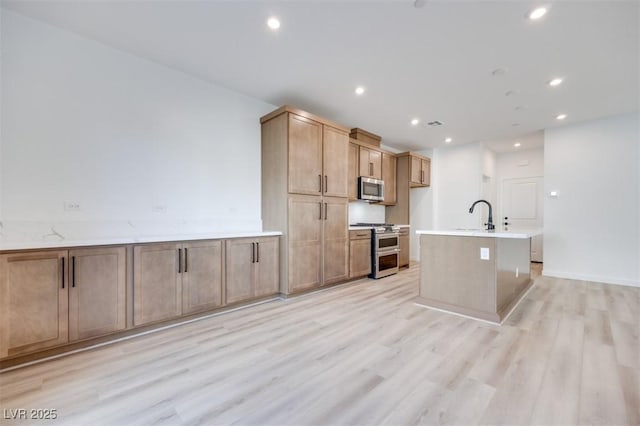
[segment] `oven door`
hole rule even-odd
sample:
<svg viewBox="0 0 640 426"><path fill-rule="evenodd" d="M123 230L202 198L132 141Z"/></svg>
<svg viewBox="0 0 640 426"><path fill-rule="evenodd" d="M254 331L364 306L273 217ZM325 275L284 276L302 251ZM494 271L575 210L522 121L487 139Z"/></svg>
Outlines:
<svg viewBox="0 0 640 426"><path fill-rule="evenodd" d="M391 250L378 252L375 262L374 278L381 278L398 273L399 269L399 249L393 249Z"/></svg>
<svg viewBox="0 0 640 426"><path fill-rule="evenodd" d="M399 233L385 233L383 234L376 234L375 243L375 251L383 251L395 249L399 249Z"/></svg>

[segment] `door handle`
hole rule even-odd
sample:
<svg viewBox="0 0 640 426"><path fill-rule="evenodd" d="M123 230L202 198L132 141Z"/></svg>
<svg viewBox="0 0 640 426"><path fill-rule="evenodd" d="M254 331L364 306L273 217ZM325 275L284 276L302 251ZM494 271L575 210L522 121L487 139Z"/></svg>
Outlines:
<svg viewBox="0 0 640 426"><path fill-rule="evenodd" d="M322 220L322 202L319 202L319 220Z"/></svg>
<svg viewBox="0 0 640 426"><path fill-rule="evenodd" d="M188 270L188 250L186 247L184 250L184 272L186 273Z"/></svg>
<svg viewBox="0 0 640 426"><path fill-rule="evenodd" d="M325 222L327 219L327 207L328 203L324 203L324 214L325 218L324 216Z"/></svg>
<svg viewBox="0 0 640 426"><path fill-rule="evenodd" d="M322 176L321 174L317 175L319 176L319 192L321 193L323 192L322 181Z"/></svg>
<svg viewBox="0 0 640 426"><path fill-rule="evenodd" d="M254 263L255 263L255 243L253 242L250 244L252 245L251 254L251 262Z"/></svg>
<svg viewBox="0 0 640 426"><path fill-rule="evenodd" d="M421 183L424 183L424 172L425 171L421 170Z"/></svg>
<svg viewBox="0 0 640 426"><path fill-rule="evenodd" d="M259 242L254 243L256 244L256 263L259 263Z"/></svg>
<svg viewBox="0 0 640 426"><path fill-rule="evenodd" d="M75 288L75 256L72 256L71 275L72 273L72 287Z"/></svg>
<svg viewBox="0 0 640 426"><path fill-rule="evenodd" d="M328 190L328 178L326 174L324 177L324 192L325 194Z"/></svg>
<svg viewBox="0 0 640 426"><path fill-rule="evenodd" d="M373 176L373 164L371 161L369 164L369 175L372 176Z"/></svg>
<svg viewBox="0 0 640 426"><path fill-rule="evenodd" d="M65 287L65 258L63 257L61 258L62 262L62 289L66 288Z"/></svg>
<svg viewBox="0 0 640 426"><path fill-rule="evenodd" d="M177 249L178 253L178 273L182 273L182 249L178 248L180 249Z"/></svg>

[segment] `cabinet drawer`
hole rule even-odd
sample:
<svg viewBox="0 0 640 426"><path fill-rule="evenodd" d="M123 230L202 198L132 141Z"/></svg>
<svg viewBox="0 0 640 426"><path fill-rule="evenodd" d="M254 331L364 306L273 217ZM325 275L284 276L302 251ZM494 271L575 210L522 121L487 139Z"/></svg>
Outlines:
<svg viewBox="0 0 640 426"><path fill-rule="evenodd" d="M371 237L371 230L369 229L365 229L361 230L350 230L349 233L349 239L351 240L364 239L370 239Z"/></svg>

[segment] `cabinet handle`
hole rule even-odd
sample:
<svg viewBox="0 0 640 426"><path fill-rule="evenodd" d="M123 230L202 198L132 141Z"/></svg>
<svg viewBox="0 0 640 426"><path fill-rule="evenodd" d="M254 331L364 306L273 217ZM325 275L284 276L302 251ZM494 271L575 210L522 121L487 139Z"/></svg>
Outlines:
<svg viewBox="0 0 640 426"><path fill-rule="evenodd" d="M251 252L251 262L252 264L255 263L255 243L252 242L251 245L252 245Z"/></svg>
<svg viewBox="0 0 640 426"><path fill-rule="evenodd" d="M327 220L327 207L328 203L324 203L324 217L325 215L324 219Z"/></svg>
<svg viewBox="0 0 640 426"><path fill-rule="evenodd" d="M61 258L62 262L62 289L66 288L65 287L65 258L63 257Z"/></svg>
<svg viewBox="0 0 640 426"><path fill-rule="evenodd" d="M256 244L256 263L259 263L259 242L254 243Z"/></svg>
<svg viewBox="0 0 640 426"><path fill-rule="evenodd" d="M424 183L424 172L422 169L421 174L421 183Z"/></svg>
<svg viewBox="0 0 640 426"><path fill-rule="evenodd" d="M72 273L72 287L75 288L75 256L72 256L71 275Z"/></svg>
<svg viewBox="0 0 640 426"><path fill-rule="evenodd" d="M324 192L326 193L328 190L328 179L326 174L324 177Z"/></svg>
<svg viewBox="0 0 640 426"><path fill-rule="evenodd" d="M322 220L322 202L319 202L319 220Z"/></svg>
<svg viewBox="0 0 640 426"><path fill-rule="evenodd" d="M179 248L178 251L178 273L182 273L182 253L181 255L182 249Z"/></svg>
<svg viewBox="0 0 640 426"><path fill-rule="evenodd" d="M321 194L323 189L322 184L322 176L321 174L317 175L319 176L319 191Z"/></svg>
<svg viewBox="0 0 640 426"><path fill-rule="evenodd" d="M373 176L373 164L371 161L369 164L369 175L372 176Z"/></svg>
<svg viewBox="0 0 640 426"><path fill-rule="evenodd" d="M188 270L188 250L186 247L184 250L184 272L186 273Z"/></svg>

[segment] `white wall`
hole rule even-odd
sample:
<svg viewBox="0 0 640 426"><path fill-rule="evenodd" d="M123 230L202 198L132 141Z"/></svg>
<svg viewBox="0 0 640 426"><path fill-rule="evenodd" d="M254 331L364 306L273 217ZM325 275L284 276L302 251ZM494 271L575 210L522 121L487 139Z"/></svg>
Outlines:
<svg viewBox="0 0 640 426"><path fill-rule="evenodd" d="M432 183L434 191L434 228L438 229L467 228L482 228L482 214L481 209L487 209L484 205L479 207L472 215L468 211L472 203L480 198L482 183L482 174L484 166L484 147L480 142L456 147L438 148L434 150L432 165Z"/></svg>
<svg viewBox="0 0 640 426"><path fill-rule="evenodd" d="M544 170L546 195L552 190L559 191L559 198L545 198L544 275L593 281L640 286L640 240L639 177L638 170L640 166L638 150L640 145L639 118L637 112L568 126L545 131Z"/></svg>
<svg viewBox="0 0 640 426"><path fill-rule="evenodd" d="M1 193L3 198L1 216L6 221L85 221L198 222L223 229L260 229L260 117L276 107L206 82L168 68L3 9L1 31L2 74ZM82 211L65 211L64 202L78 203Z"/></svg>
<svg viewBox="0 0 640 426"><path fill-rule="evenodd" d="M410 196L409 200L410 208L410 222L411 226L410 237L410 248L411 260L419 261L420 253L419 238L414 231L424 229L433 229L434 225L434 211L433 206L434 200L433 196L434 192L434 179L435 175L433 171L434 162L433 159L433 150L430 149L417 152L432 159L431 187L422 187L410 189Z"/></svg>
<svg viewBox="0 0 640 426"><path fill-rule="evenodd" d="M348 206L348 214L349 224L362 223L385 223L385 207L382 205L372 204L365 201L351 201Z"/></svg>

